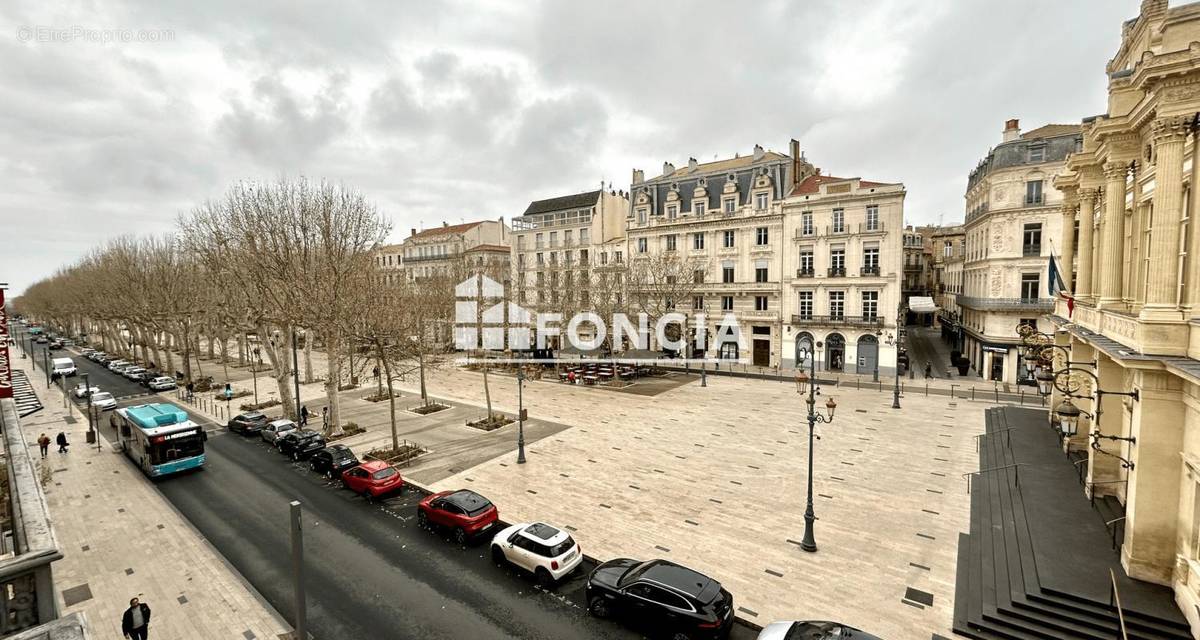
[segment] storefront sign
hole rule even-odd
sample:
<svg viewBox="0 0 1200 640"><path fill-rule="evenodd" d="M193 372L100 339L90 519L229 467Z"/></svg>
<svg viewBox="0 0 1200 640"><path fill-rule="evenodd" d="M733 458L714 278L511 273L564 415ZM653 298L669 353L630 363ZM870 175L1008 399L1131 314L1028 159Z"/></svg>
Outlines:
<svg viewBox="0 0 1200 640"><path fill-rule="evenodd" d="M1001 347L986 345L982 345L982 350L986 352L998 353L1005 354L1009 351L1009 347Z"/></svg>
<svg viewBox="0 0 1200 640"><path fill-rule="evenodd" d="M9 347L9 333L7 312L5 307L4 290L0 288L0 399L13 397L12 374Z"/></svg>

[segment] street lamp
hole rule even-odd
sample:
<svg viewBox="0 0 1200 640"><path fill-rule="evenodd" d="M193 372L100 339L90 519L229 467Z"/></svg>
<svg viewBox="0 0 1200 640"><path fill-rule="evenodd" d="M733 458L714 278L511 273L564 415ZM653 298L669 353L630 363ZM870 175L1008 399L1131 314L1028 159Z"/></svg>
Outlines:
<svg viewBox="0 0 1200 640"><path fill-rule="evenodd" d="M804 515L805 529L801 547L806 552L817 552L814 531L815 516L813 506L813 473L815 426L816 422L832 423L837 404L831 396L826 403L826 414L818 414L815 408L815 398L817 386L815 371L815 352L811 339L804 338L799 354L802 361L807 358L810 362L810 373L807 377L802 372L797 375L797 392L803 394L807 389L808 395L806 402L808 410L807 418L809 426L807 493L806 511ZM821 342L816 342L814 346L821 347Z"/></svg>
<svg viewBox="0 0 1200 640"><path fill-rule="evenodd" d="M900 329L905 313L903 308L898 308L896 326L896 333L894 343L896 356L895 361L895 377L893 395L893 403L891 408L896 409L900 409L900 377L901 375L899 363L900 339ZM890 336L888 342L889 346L893 346L893 341Z"/></svg>
<svg viewBox="0 0 1200 640"><path fill-rule="evenodd" d="M252 352L254 359L252 375L254 391L254 401L257 406L259 402L257 392L257 376L258 370L261 364L261 355L260 357L261 350L259 346L254 346Z"/></svg>
<svg viewBox="0 0 1200 640"><path fill-rule="evenodd" d="M878 383L879 381L879 351L877 346L876 350L873 374L873 382ZM882 329L877 329L874 335L876 336L876 343L877 345L881 342L880 338L884 335Z"/></svg>
<svg viewBox="0 0 1200 640"><path fill-rule="evenodd" d="M1104 395L1118 395L1130 397L1136 402L1140 399L1139 391L1121 392L1106 391L1099 388L1100 381L1097 375L1088 370L1075 368L1069 366L1053 373L1053 386L1068 397L1055 408L1055 415L1059 418L1060 429L1066 435L1073 435L1077 433L1079 416L1084 415L1092 420L1092 428L1089 434L1090 446L1094 451L1119 459L1124 468L1133 470L1134 462L1121 456L1102 449L1100 445L1100 440L1118 441L1136 445L1136 437L1101 434L1100 429L1103 401ZM1095 381L1094 396L1079 396L1081 388L1072 375L1078 372L1091 377ZM1095 400L1095 415L1089 414L1079 408L1071 401L1071 397L1086 397Z"/></svg>
<svg viewBox="0 0 1200 640"><path fill-rule="evenodd" d="M524 447L525 443L523 431L523 424L525 416L525 412L523 408L523 383L526 378L523 366L517 370L518 392L518 458L517 463L522 464L526 463L525 449Z"/></svg>

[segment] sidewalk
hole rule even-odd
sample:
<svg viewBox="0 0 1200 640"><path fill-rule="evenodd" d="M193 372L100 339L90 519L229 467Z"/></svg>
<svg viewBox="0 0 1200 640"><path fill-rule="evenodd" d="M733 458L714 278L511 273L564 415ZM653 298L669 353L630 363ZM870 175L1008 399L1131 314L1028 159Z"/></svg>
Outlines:
<svg viewBox="0 0 1200 640"><path fill-rule="evenodd" d="M53 443L46 461L53 475L46 488L47 501L65 557L54 565L56 588L61 593L61 613L85 612L93 639L121 640L121 616L131 597L138 597L152 608L152 637L158 640L188 640L207 638L275 639L291 629L165 499L106 439L101 450L86 444L87 419L73 408L64 410L62 393L46 388L44 376L29 375L46 408L21 422L31 441L44 432L53 439L58 431L65 431L72 446L69 454L58 454ZM36 442L30 442L31 449L37 457ZM112 433L102 427L101 436Z"/></svg>

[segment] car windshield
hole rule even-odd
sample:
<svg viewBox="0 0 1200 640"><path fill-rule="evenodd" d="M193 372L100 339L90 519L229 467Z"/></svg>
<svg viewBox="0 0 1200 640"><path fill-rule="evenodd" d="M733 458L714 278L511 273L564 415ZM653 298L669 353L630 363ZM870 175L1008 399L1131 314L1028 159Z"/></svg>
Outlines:
<svg viewBox="0 0 1200 640"><path fill-rule="evenodd" d="M550 557L557 557L569 552L575 545L575 541L569 535L564 541L550 548Z"/></svg>
<svg viewBox="0 0 1200 640"><path fill-rule="evenodd" d="M376 471L372 475L372 479L380 480L388 478L394 476L398 472L393 468L390 467Z"/></svg>
<svg viewBox="0 0 1200 640"><path fill-rule="evenodd" d="M105 392L97 393L92 395L93 401L105 401L114 399L111 393Z"/></svg>
<svg viewBox="0 0 1200 640"><path fill-rule="evenodd" d="M855 630L836 623L824 622L814 623L795 623L789 630L784 640L852 640L865 637Z"/></svg>

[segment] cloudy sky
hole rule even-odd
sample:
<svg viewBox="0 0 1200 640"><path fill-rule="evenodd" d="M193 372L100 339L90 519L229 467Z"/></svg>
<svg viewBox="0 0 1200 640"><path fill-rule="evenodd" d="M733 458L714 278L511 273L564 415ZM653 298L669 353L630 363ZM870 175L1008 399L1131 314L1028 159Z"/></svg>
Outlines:
<svg viewBox="0 0 1200 640"><path fill-rule="evenodd" d="M138 2L6 0L0 8L0 274L17 292L113 236L167 232L180 212L221 193L233 180L305 175L342 181L365 192L393 222L397 241L413 227L521 214L528 201L595 188L602 181L627 190L632 167L657 176L664 161L709 160L749 152L755 143L783 152L792 136L826 174L905 182L907 219L917 223L961 220L965 175L999 138L1004 119L1017 116L1026 130L1048 122L1071 122L1104 111L1104 64L1117 47L1121 21L1137 14L1138 0L911 0L536 2L488 2L165 0Z"/></svg>

